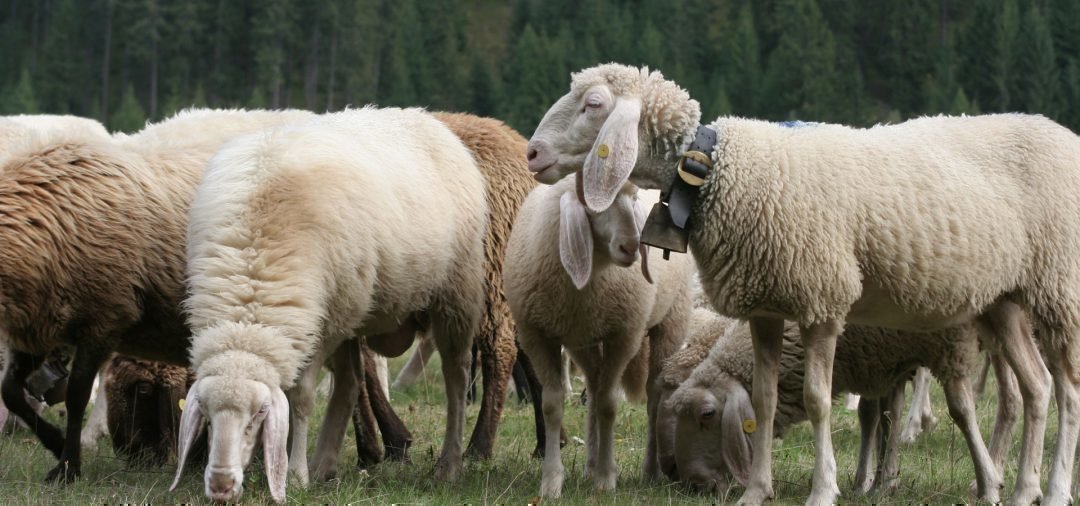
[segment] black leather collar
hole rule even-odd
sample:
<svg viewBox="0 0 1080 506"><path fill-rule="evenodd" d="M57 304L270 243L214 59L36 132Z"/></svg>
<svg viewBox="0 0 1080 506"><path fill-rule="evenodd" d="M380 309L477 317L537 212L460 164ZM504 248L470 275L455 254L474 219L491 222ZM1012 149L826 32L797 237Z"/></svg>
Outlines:
<svg viewBox="0 0 1080 506"><path fill-rule="evenodd" d="M677 161L677 175L671 186L661 194L661 199L650 212L641 235L641 243L664 250L663 257L668 260L671 251L686 253L688 244L688 220L699 193L700 188L704 183L713 165L710 155L714 150L717 140L716 131L701 124L698 129L694 140L688 149Z"/></svg>

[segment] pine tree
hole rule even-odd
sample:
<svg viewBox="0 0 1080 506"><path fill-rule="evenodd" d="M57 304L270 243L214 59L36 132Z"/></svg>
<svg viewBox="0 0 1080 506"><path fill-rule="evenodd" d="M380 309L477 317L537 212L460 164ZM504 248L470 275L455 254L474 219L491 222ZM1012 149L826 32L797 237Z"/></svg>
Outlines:
<svg viewBox="0 0 1080 506"><path fill-rule="evenodd" d="M42 110L51 113L65 113L80 112L79 106L81 94L88 91L80 88L78 84L85 76L79 46L80 10L74 0L61 0L53 5L45 34L40 62L41 68L38 81L39 100Z"/></svg>
<svg viewBox="0 0 1080 506"><path fill-rule="evenodd" d="M2 114L35 114L40 111L29 70L23 67L18 81L12 89L4 94Z"/></svg>
<svg viewBox="0 0 1080 506"><path fill-rule="evenodd" d="M1041 113L1054 118L1058 115L1057 105L1059 101L1061 76L1059 71L1049 24L1037 6L1031 6L1025 14L1018 46L1017 71L1021 85L1015 96L1017 104L1026 112Z"/></svg>
<svg viewBox="0 0 1080 506"><path fill-rule="evenodd" d="M251 33L255 67L256 85L264 88L271 108L287 107L285 69L288 46L293 41L294 27L290 14L291 10L290 0L266 0L258 3L258 8L252 18L253 27Z"/></svg>
<svg viewBox="0 0 1080 506"><path fill-rule="evenodd" d="M887 35L886 51L882 58L891 70L890 88L891 92L890 105L898 109L905 117L919 110L923 103L920 85L933 70L933 60L930 45L939 31L937 11L937 0L913 0L903 3L891 2L890 23Z"/></svg>
<svg viewBox="0 0 1080 506"><path fill-rule="evenodd" d="M560 56L563 52L561 45L545 42L530 25L525 28L512 51L504 72L506 86L500 116L509 124L523 134L533 131L546 110L566 89L568 76Z"/></svg>
<svg viewBox="0 0 1080 506"><path fill-rule="evenodd" d="M471 98L468 110L477 115L488 117L494 117L497 113L497 107L501 98L498 85L491 66L481 56L474 56L469 82L469 87Z"/></svg>
<svg viewBox="0 0 1080 506"><path fill-rule="evenodd" d="M762 77L759 42L754 22L753 10L750 4L745 4L739 11L730 49L726 52L729 58L724 74L733 106L732 112L752 116L758 112L756 104Z"/></svg>
<svg viewBox="0 0 1080 506"><path fill-rule="evenodd" d="M765 97L769 97L762 109L772 119L798 119L830 121L836 118L834 89L837 78L835 70L836 51L834 38L814 0L779 0L777 7L777 20L780 37L776 48L769 57L769 63L763 86Z"/></svg>
<svg viewBox="0 0 1080 506"><path fill-rule="evenodd" d="M110 117L109 122L110 129L114 131L130 133L141 130L145 125L147 118L145 111L135 95L133 84L128 84L119 105Z"/></svg>

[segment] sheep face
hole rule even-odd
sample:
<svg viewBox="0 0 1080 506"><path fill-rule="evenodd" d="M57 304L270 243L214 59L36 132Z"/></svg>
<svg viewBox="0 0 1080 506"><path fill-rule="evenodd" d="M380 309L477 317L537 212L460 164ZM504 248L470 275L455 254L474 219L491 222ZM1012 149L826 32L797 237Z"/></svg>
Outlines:
<svg viewBox="0 0 1080 506"><path fill-rule="evenodd" d="M209 456L204 478L206 496L215 501L235 501L243 493L243 471L250 462L256 443L262 441L267 476L272 496L277 503L283 501L287 466L286 445L288 433L288 402L282 390L254 380L210 375L195 382L189 392L181 421L180 440L180 459L174 488L178 481L191 446L204 427L208 430Z"/></svg>
<svg viewBox="0 0 1080 506"><path fill-rule="evenodd" d="M573 192L564 193L560 199L560 258L565 269L578 289L582 289L590 280L594 263L598 258L602 262L610 261L621 267L630 267L638 258L638 253L642 253L642 270L647 280L652 281L647 266L647 248L640 243L640 233L645 221L644 211L637 198L637 188L627 183L623 188L611 206L603 212L590 212Z"/></svg>
<svg viewBox="0 0 1080 506"><path fill-rule="evenodd" d="M611 204L622 185L628 178L638 158L638 125L641 113L641 101L637 96L618 95L610 84L599 83L582 90L576 87L554 104L545 115L528 145L527 154L530 171L534 172L534 178L543 183L551 184L572 173L582 171L585 181L585 202L592 210L604 210Z"/></svg>
<svg viewBox="0 0 1080 506"><path fill-rule="evenodd" d="M731 474L741 484L745 486L749 479L751 460L750 434L757 428L749 395L745 388L731 377L724 375L712 389L697 385L685 384L672 394L667 407L675 414L674 448L675 472L680 480L700 489L722 492L727 489Z"/></svg>
<svg viewBox="0 0 1080 506"><path fill-rule="evenodd" d="M135 360L125 357L115 357L108 369L105 382L105 393L108 407L107 420L113 446L118 455L126 455L131 463L143 463L159 466L165 463L175 447L176 434L181 413L179 401L185 397L189 381L187 370L176 366Z"/></svg>

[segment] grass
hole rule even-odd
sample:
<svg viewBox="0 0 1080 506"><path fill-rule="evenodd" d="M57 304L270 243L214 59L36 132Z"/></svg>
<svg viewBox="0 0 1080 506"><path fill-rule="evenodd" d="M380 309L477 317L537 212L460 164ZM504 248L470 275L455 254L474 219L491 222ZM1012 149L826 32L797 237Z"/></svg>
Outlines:
<svg viewBox="0 0 1080 506"><path fill-rule="evenodd" d="M301 503L372 504L523 504L536 501L540 478L540 462L529 457L534 445L532 409L511 397L506 404L493 459L485 462L467 462L463 479L456 483L443 483L433 478L434 461L440 449L444 425L445 404L436 356L422 380L408 390L392 392L393 405L413 433L412 464L382 463L366 471L355 470L355 445L351 432L342 451L339 479L311 486L307 491L290 484L287 501ZM56 462L29 432L21 431L0 438L0 502L7 504L170 503L205 503L200 470L189 468L176 492L167 492L176 468L171 464L159 469L128 469L113 453L108 441L101 441L96 450L85 450L82 479L70 486L42 485L42 478ZM858 430L856 414L835 407L833 415L833 435L843 504L948 504L972 502L967 485L975 477L964 439L947 416L940 388L935 385L932 399L939 422L935 429L901 450L901 477L899 490L892 496L854 497L850 492L857 458ZM721 496L701 496L674 484L644 482L639 473L645 445L645 406L623 403L616 421L616 450L620 472L617 490L598 494L581 476L585 458L583 445L572 440L562 452L567 475L560 504L668 504L735 503L742 491L736 488ZM802 503L808 493L813 467L813 445L808 423L792 429L774 452L776 504ZM258 461L246 472L243 502L260 504L272 502ZM564 415L568 437L583 438L585 409L574 396ZM978 403L980 425L987 438L994 415L994 395L986 395ZM1052 406L1043 469L1044 480L1056 427L1056 413ZM1006 472L1006 493L1011 491L1015 473L1015 456ZM467 426L471 431L477 407L470 406ZM392 374L404 364L404 357L391 361ZM1014 438L1013 457L1018 450L1018 438ZM316 433L309 434L312 449Z"/></svg>

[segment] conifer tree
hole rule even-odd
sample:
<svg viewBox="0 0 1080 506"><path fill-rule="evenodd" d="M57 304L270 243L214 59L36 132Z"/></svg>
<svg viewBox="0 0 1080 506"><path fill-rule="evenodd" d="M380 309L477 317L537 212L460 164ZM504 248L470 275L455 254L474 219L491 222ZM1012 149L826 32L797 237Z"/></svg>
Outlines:
<svg viewBox="0 0 1080 506"><path fill-rule="evenodd" d="M109 127L112 131L117 132L133 133L142 129L145 125L147 118L145 111L135 95L133 84L128 84L117 108L110 117L109 122Z"/></svg>
<svg viewBox="0 0 1080 506"><path fill-rule="evenodd" d="M28 69L23 68L20 74L20 78L16 84L11 90L4 93L2 113L11 115L16 114L35 114L39 112L40 108L35 94L31 77Z"/></svg>

